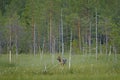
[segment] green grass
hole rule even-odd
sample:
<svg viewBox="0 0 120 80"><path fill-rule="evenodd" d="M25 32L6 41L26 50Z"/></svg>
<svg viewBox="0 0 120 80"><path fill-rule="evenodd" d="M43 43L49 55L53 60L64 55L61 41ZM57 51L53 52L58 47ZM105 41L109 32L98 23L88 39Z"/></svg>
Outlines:
<svg viewBox="0 0 120 80"><path fill-rule="evenodd" d="M9 55L0 55L0 80L120 80L120 57L119 53L117 56L117 60L114 59L114 55L111 55L106 57L106 55L100 55L99 54L97 62L94 55L72 55L71 69L69 71L68 67L68 63L63 67L62 67L59 65L57 59L56 61L57 55L55 55L54 62L53 64L52 61L52 56L48 54L44 55L42 59L41 59L40 55L32 56L34 55L28 55L23 54L16 56L17 55L12 55L12 63L9 63L9 58L8 60ZM69 54L64 56L68 59ZM46 65L47 72L44 71Z"/></svg>

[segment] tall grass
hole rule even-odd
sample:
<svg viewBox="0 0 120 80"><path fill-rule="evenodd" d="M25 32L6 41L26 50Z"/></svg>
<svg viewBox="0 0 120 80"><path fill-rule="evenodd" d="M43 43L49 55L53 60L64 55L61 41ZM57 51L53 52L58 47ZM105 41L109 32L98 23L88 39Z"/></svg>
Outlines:
<svg viewBox="0 0 120 80"><path fill-rule="evenodd" d="M49 54L45 54L42 59L41 59L40 55L32 56L34 55L28 55L22 54L17 56L16 55L12 55L12 63L9 63L8 55L0 55L0 80L120 80L120 56L118 53L117 57L117 61L115 61L114 56L114 55L107 56L105 55L100 55L98 56L98 60L96 61L95 55L72 55L72 63L71 68L69 71L68 65L69 64L67 64L63 66L59 65L57 59L56 61L57 55L55 55L54 64L52 62L52 56ZM69 54L68 56L66 53L65 57L68 59ZM46 72L45 69L45 65L46 67Z"/></svg>

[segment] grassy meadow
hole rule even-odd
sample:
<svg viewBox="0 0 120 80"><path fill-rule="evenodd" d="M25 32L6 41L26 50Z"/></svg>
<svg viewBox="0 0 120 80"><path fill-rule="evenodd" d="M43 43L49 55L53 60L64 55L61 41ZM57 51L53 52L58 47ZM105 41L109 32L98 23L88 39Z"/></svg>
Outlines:
<svg viewBox="0 0 120 80"><path fill-rule="evenodd" d="M5 54L7 55L0 55L0 80L120 80L120 55L118 54L116 58L115 58L113 54L109 55L110 56L102 55L98 55L98 60L96 61L95 55L72 55L71 67L69 70L68 65L68 63L69 55L64 55L67 60L67 64L63 66L60 66L60 65L56 59L58 55L55 55L53 56L49 54L46 54L41 57L40 55L32 56L34 55L29 55L21 54L17 56L16 55L12 55L12 61L10 64L9 59L9 55Z"/></svg>

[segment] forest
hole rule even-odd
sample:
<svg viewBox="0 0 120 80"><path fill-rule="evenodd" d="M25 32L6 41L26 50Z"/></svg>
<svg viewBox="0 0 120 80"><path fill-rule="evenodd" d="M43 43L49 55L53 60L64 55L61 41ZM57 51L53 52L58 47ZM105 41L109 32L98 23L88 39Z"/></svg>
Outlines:
<svg viewBox="0 0 120 80"><path fill-rule="evenodd" d="M93 53L101 53L108 54L114 52L118 53L119 55L120 49L120 35L119 37L120 31L120 13L120 5L119 7L120 1L118 0L0 0L0 54L4 54L9 53L10 50L13 54L19 54L24 53L26 54L33 53L34 55L38 53L44 49L44 52L51 53L57 53L62 52L62 48L64 48L64 52L69 52L70 46L70 41L72 42L72 52L76 54ZM72 39L70 40L71 34L72 32Z"/></svg>

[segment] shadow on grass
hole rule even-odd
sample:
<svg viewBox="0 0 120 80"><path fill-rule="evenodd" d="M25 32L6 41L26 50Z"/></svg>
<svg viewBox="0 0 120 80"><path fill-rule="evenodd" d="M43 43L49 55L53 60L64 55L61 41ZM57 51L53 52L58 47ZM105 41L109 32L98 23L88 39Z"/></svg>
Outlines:
<svg viewBox="0 0 120 80"><path fill-rule="evenodd" d="M17 65L14 63L4 62L0 62L0 66L3 67L15 67Z"/></svg>

